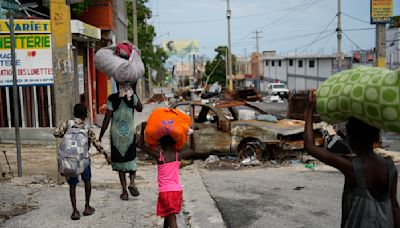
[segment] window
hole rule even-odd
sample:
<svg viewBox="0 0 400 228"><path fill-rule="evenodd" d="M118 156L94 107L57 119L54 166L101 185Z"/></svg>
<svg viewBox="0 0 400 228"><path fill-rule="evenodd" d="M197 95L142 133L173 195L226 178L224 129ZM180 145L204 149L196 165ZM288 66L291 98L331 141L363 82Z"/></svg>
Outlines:
<svg viewBox="0 0 400 228"><path fill-rule="evenodd" d="M266 62L266 66L270 65L268 64L269 62L267 59Z"/></svg>
<svg viewBox="0 0 400 228"><path fill-rule="evenodd" d="M293 66L293 59L289 59L289 66Z"/></svg>
<svg viewBox="0 0 400 228"><path fill-rule="evenodd" d="M309 68L314 68L315 66L315 60L309 60Z"/></svg>
<svg viewBox="0 0 400 228"><path fill-rule="evenodd" d="M281 67L282 66L281 61L280 59L278 63L279 67Z"/></svg>
<svg viewBox="0 0 400 228"><path fill-rule="evenodd" d="M275 63L274 65L274 61L272 61L272 65L274 68Z"/></svg>
<svg viewBox="0 0 400 228"><path fill-rule="evenodd" d="M303 66L303 60L299 60L298 63L299 68L302 68Z"/></svg>

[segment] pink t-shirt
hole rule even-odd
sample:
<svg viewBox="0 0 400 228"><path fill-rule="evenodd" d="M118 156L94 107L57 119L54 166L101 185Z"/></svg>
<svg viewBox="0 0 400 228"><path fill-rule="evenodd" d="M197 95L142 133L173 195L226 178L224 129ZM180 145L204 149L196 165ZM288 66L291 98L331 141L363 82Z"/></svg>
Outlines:
<svg viewBox="0 0 400 228"><path fill-rule="evenodd" d="M180 163L178 159L178 153L176 153L176 161L167 163L165 163L165 161L161 149L160 152L160 161L164 161L164 164L158 164L158 182L159 192L181 191L182 191L182 187L180 181L179 171Z"/></svg>

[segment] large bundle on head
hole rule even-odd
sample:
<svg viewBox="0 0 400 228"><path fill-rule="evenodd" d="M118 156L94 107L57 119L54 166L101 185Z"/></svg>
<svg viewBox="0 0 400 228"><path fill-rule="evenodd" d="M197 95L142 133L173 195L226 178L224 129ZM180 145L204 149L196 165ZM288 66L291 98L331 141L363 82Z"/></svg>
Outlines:
<svg viewBox="0 0 400 228"><path fill-rule="evenodd" d="M158 144L158 140L162 137L166 135L171 136L174 140L176 149L178 152L182 150L183 146L186 144L188 137L188 132L191 125L191 121L190 117L186 114L176 109L164 108L158 108L152 112L148 120L145 131L145 140L147 144L153 148L156 148Z"/></svg>
<svg viewBox="0 0 400 228"><path fill-rule="evenodd" d="M337 123L346 121L351 116L357 118L370 125L383 130L400 133L400 71L391 71L383 68L369 67L365 67L361 66L335 74L325 81L320 87L317 92L317 111L323 120L330 123Z"/></svg>
<svg viewBox="0 0 400 228"><path fill-rule="evenodd" d="M95 59L95 65L96 69L102 72L109 77L111 77L120 82L124 82L128 81L134 83L144 74L144 65L139 55L139 50L128 41L124 41L116 46L110 46L102 48L96 52Z"/></svg>

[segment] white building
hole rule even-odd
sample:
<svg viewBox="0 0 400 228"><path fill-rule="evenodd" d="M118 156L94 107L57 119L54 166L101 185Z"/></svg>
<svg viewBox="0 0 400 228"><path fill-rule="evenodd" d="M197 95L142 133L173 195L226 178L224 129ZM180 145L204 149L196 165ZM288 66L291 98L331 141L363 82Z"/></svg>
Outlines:
<svg viewBox="0 0 400 228"><path fill-rule="evenodd" d="M400 68L400 29L398 28L392 28L394 29L389 29L388 28L386 37L387 41L387 54L386 52L387 58L387 68L394 70Z"/></svg>
<svg viewBox="0 0 400 228"><path fill-rule="evenodd" d="M263 52L264 66L264 80L270 82L276 81L278 80L287 84L290 90L305 90L315 88L317 88L320 84L337 71L337 63L335 55L303 55L287 56L285 57L276 55L274 51ZM346 56L344 60L342 69L348 69L351 64L351 57Z"/></svg>

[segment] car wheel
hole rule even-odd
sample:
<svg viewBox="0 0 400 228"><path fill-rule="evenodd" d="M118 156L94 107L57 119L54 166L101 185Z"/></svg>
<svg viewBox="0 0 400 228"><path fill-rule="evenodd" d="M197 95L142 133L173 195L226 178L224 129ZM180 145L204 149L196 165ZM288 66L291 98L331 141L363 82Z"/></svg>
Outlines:
<svg viewBox="0 0 400 228"><path fill-rule="evenodd" d="M250 141L239 145L238 152L238 156L240 160L242 160L250 156L254 156L256 159L260 160L262 159L263 151L262 151L260 143L257 141Z"/></svg>

